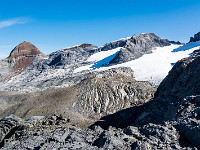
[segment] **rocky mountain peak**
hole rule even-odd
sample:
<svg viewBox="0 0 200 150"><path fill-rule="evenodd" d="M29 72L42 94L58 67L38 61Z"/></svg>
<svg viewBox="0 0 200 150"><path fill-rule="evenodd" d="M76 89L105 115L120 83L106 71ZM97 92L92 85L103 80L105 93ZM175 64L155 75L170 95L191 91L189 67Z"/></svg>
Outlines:
<svg viewBox="0 0 200 150"><path fill-rule="evenodd" d="M162 39L153 33L141 33L143 34L133 35L132 38L134 38L138 37L139 38L150 37L158 39Z"/></svg>
<svg viewBox="0 0 200 150"><path fill-rule="evenodd" d="M23 42L14 48L11 52L8 58L6 58L10 60L15 59L19 57L23 56L27 57L25 56L33 56L40 55L44 57L44 53L43 55L38 48L29 42L23 41L25 42Z"/></svg>
<svg viewBox="0 0 200 150"><path fill-rule="evenodd" d="M106 44L102 47L101 46L101 51L104 51L112 49L119 47L130 47L132 50L132 46L135 45L134 47L136 47L140 46L140 44L147 42L155 43L161 41L162 41L162 44L163 42L165 46L169 44L169 41L167 39L163 39L159 37L153 33L145 33L141 34L136 34L130 37L120 39ZM139 43L133 43L134 40L134 42L139 41ZM163 44L160 45L163 46Z"/></svg>
<svg viewBox="0 0 200 150"><path fill-rule="evenodd" d="M200 32L198 32L198 33L194 35L195 36L190 38L190 42L195 42L200 41Z"/></svg>
<svg viewBox="0 0 200 150"><path fill-rule="evenodd" d="M29 42L24 41L13 49L10 54L6 59L2 60L0 60L0 74L1 80L4 80L16 75L17 74L21 73L21 71L25 70L34 60L36 57L37 56L41 56L39 57L44 58L45 56L38 48Z"/></svg>
<svg viewBox="0 0 200 150"><path fill-rule="evenodd" d="M121 46L119 47L123 47L122 49L115 57L110 63L112 64L123 63L132 60L136 59L142 56L142 55L152 53L152 49L156 47L161 47L168 46L172 43L166 39L163 39L159 37L153 33L144 33L142 34L134 35L130 38L125 41L122 41L119 43L116 44ZM113 44L112 45L113 47Z"/></svg>

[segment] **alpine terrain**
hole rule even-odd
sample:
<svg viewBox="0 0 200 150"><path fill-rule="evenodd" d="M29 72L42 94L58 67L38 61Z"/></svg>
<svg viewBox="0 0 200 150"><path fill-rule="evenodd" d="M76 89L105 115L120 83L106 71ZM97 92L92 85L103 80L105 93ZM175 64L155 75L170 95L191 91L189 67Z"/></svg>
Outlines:
<svg viewBox="0 0 200 150"><path fill-rule="evenodd" d="M5 150L10 149L81 149L89 149L94 150L98 149L141 150L163 149L167 150L174 149L196 150L200 148L200 80L199 76L200 72L200 32L191 37L188 43L183 43L172 41L159 37L153 33L145 33L117 40L106 44L100 47L87 43L61 49L46 56L35 46L28 42L24 42L15 47L7 58L0 60L0 148Z"/></svg>

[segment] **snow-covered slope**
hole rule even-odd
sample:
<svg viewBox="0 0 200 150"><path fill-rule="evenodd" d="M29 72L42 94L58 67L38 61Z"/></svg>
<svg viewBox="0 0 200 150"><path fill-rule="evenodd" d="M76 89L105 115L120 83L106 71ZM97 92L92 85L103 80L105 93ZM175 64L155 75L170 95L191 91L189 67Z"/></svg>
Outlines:
<svg viewBox="0 0 200 150"><path fill-rule="evenodd" d="M121 47L117 47L119 48L111 49L113 50L103 51L99 52L94 54L87 59L88 62L94 62L93 64L85 66L80 67L74 70L74 73L80 72L84 70L89 70L104 67L102 66L106 66L110 64L109 63L118 53L121 49Z"/></svg>
<svg viewBox="0 0 200 150"><path fill-rule="evenodd" d="M168 73L176 62L181 59L185 57L187 57L195 50L196 50L200 48L200 42L196 42L194 43L190 43L182 46L178 45L173 45L173 44L169 46L155 48L151 54L146 54L139 58L125 63L114 65L113 66L105 67L93 68L92 66L99 61L105 60L104 58L101 60L97 57L101 55L101 52L95 54L90 57L94 60L99 60L93 64L81 67L76 69L74 72L79 72L84 70L88 70L99 71L106 70L111 68L120 67L131 67L134 72L135 79L139 81L148 81L152 83L153 85L158 86L160 83ZM111 54L107 53L109 55L104 55L104 57L109 57L110 55ZM116 49L112 50L109 51L115 51Z"/></svg>
<svg viewBox="0 0 200 150"><path fill-rule="evenodd" d="M191 42L185 45L179 47L173 50L173 52L186 51L191 49L196 50L200 48L200 41L196 41L198 42Z"/></svg>

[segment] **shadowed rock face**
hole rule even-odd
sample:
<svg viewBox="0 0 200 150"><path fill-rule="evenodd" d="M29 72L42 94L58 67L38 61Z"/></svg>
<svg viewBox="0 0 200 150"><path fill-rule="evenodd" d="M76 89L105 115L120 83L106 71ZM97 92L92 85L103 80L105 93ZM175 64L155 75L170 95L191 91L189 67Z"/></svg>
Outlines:
<svg viewBox="0 0 200 150"><path fill-rule="evenodd" d="M159 86L154 99L152 102L143 113L139 115L135 122L135 124L139 125L143 125L151 122L156 123L173 122L173 124L180 133L194 146L200 146L200 140L199 142L200 134L200 79L199 75L200 71L200 56L199 51L195 51L195 54L187 58L182 59L181 61L177 62L168 75Z"/></svg>
<svg viewBox="0 0 200 150"><path fill-rule="evenodd" d="M158 88L156 93L155 94L154 101L146 111L148 115L141 117L143 118L138 120L138 122L142 123L151 122L157 123L162 122L168 120L177 120L181 115L181 111L184 112L188 107L190 105L188 112L190 111L194 111L193 109L193 105L195 105L194 109L199 109L200 105L199 101L200 87L200 80L199 76L200 70L200 56L198 51L195 51L197 52L193 55L187 58L185 58L177 62L168 75L162 82ZM160 109L155 109L155 108L159 108Z"/></svg>
<svg viewBox="0 0 200 150"><path fill-rule="evenodd" d="M198 32L198 33L194 35L195 36L190 38L190 42L195 42L200 41L200 32Z"/></svg>

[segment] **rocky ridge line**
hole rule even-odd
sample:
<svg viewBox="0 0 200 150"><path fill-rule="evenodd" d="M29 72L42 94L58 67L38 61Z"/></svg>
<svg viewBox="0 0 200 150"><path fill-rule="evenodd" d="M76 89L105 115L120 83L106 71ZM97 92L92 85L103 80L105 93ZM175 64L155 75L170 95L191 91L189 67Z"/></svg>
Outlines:
<svg viewBox="0 0 200 150"><path fill-rule="evenodd" d="M200 32L198 32L198 33L193 36L195 37L191 37L189 42L195 42L200 41Z"/></svg>
<svg viewBox="0 0 200 150"><path fill-rule="evenodd" d="M19 75L10 79L10 81L0 82L1 87L0 90L3 91L14 91L16 90L22 92L32 92L54 88L64 87L68 87L76 84L80 82L79 78L83 79L86 73L93 71L84 71L80 73L74 73L74 70L79 67L92 64L94 62L88 62L87 59L93 54L100 51L104 51L115 48L120 46L123 47L116 57L110 62L110 66L115 63L120 63L131 60L136 59L147 53L151 53L153 48L165 46L170 45L169 41L165 39L162 39L151 33L146 34L135 35L130 38L123 39L106 44L102 47L97 47L91 44L84 44L77 46L72 47L59 50L50 54L47 59L43 59L40 57L36 57L29 67L25 70Z"/></svg>
<svg viewBox="0 0 200 150"><path fill-rule="evenodd" d="M115 43L110 43L107 45L105 46L109 47L110 45L113 47L120 45L122 47L124 47L121 50L110 63L111 64L117 64L126 62L132 60L136 59L142 56L142 55L152 53L152 50L157 47L169 46L172 43L166 39L162 39L152 33L147 33L143 34L135 35L128 39L124 41L125 40L114 42Z"/></svg>

